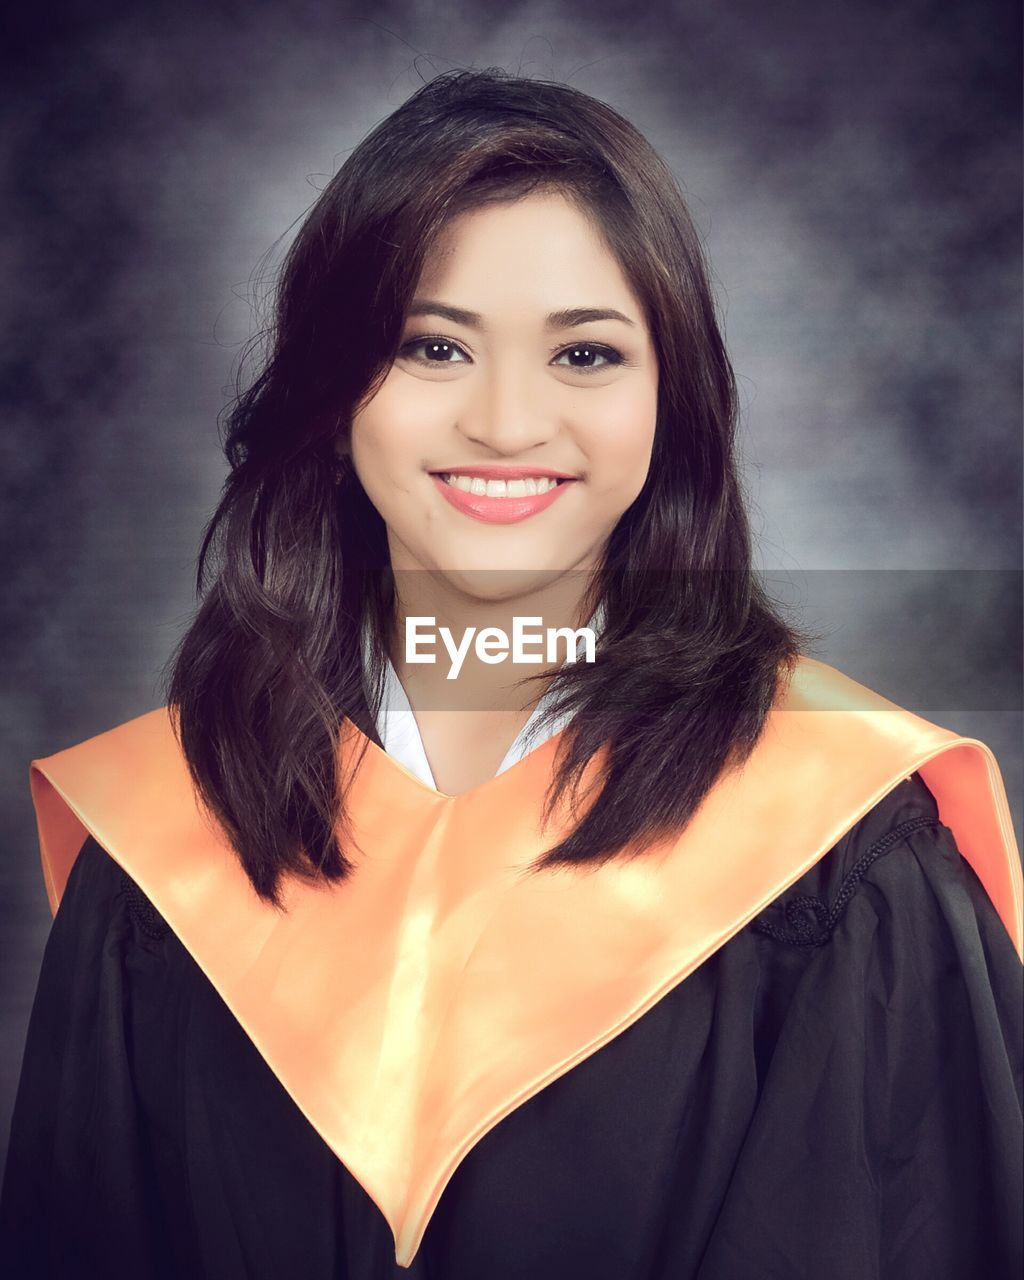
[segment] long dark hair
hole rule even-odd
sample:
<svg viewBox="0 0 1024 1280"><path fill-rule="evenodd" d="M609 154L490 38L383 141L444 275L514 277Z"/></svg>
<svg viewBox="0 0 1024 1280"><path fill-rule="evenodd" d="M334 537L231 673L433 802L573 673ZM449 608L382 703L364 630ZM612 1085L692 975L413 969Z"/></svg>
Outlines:
<svg viewBox="0 0 1024 1280"><path fill-rule="evenodd" d="M357 146L310 210L282 265L265 360L230 410L224 448L231 469L197 557L199 609L165 669L167 700L198 793L225 830L258 895L278 906L280 874L342 880L357 866L346 854L345 779L338 776L339 729L345 716L373 740L382 666L396 619L384 524L337 445L347 440L353 413L377 390L398 352L405 317L429 244L451 217L489 201L515 199L537 189L558 189L598 222L642 305L655 343L659 372L657 424L646 486L613 531L595 586L607 620L594 663L565 664L553 679L548 717L573 712L561 739L544 817L568 790L575 808L584 767L600 747L610 751L601 789L573 830L534 864L533 871L635 855L686 824L722 771L746 760L805 637L777 615L753 572L751 540L735 462L736 386L717 322L702 246L672 173L641 134L609 106L565 85L489 70L445 72L420 88ZM364 680L360 640L364 626L375 641L369 681Z"/></svg>

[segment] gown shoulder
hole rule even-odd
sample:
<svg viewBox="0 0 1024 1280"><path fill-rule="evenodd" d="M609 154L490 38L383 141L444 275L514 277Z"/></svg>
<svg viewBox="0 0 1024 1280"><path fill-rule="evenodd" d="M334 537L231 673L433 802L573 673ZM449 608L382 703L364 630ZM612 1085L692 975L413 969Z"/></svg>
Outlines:
<svg viewBox="0 0 1024 1280"><path fill-rule="evenodd" d="M1024 971L1010 935L985 889L938 813L936 799L917 772L886 794L814 867L746 928L756 947L762 987L758 1031L763 1071L758 1099L705 1264L707 1276L747 1274L749 1239L760 1241L764 1275L785 1275L795 1239L802 1239L810 1274L955 1277L1019 1275L1024 1259L1020 1205L1024 1199Z"/></svg>

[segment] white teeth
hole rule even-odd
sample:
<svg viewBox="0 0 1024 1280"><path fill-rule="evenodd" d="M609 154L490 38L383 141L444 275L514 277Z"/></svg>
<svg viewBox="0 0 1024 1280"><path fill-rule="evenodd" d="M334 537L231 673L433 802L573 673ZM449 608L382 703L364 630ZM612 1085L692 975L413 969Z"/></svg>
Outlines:
<svg viewBox="0 0 1024 1280"><path fill-rule="evenodd" d="M479 477L470 477L453 473L444 473L443 478L446 483L461 490L475 495L496 498L532 496L543 494L556 487L558 483L556 479L548 477L527 477L510 481L500 480L484 480Z"/></svg>

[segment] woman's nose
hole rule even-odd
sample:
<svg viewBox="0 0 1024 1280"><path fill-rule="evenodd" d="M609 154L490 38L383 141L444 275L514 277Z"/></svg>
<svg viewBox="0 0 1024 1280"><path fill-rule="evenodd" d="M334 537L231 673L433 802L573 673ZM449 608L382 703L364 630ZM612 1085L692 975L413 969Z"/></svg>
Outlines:
<svg viewBox="0 0 1024 1280"><path fill-rule="evenodd" d="M522 368L509 367L502 370L489 369L477 380L459 414L458 428L467 439L507 456L523 455L547 442L557 429L555 417L544 403L542 394Z"/></svg>

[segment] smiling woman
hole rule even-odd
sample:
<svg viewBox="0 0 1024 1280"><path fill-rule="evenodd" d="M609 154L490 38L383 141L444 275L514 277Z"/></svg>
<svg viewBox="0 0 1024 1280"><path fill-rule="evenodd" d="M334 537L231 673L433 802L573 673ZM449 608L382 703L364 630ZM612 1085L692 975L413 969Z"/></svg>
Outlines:
<svg viewBox="0 0 1024 1280"><path fill-rule="evenodd" d="M557 582L574 583L577 596L596 572L614 530L644 488L650 467L658 410L658 361L642 304L593 219L560 192L535 193L454 215L428 251L395 360L377 391L354 415L351 436L339 440L339 452L349 452L358 481L385 522L391 570L414 583L416 597L430 595L433 612L451 616L485 607L519 609L543 586L549 598L540 605L551 612ZM467 779L472 749L458 730L455 735L426 742L433 769ZM512 705L512 679L477 668L476 687L482 706ZM421 318L445 319L447 334L424 334ZM396 654L399 677L407 687L411 677ZM452 766L440 758L446 750L463 754ZM566 300L594 301L595 306L559 307ZM578 600L563 592L561 604L578 609ZM445 711L425 693L426 709Z"/></svg>
<svg viewBox="0 0 1024 1280"><path fill-rule="evenodd" d="M167 705L32 764L31 779L53 921L29 1032L0 1211L4 1275L469 1280L621 1280L1016 1276L1021 1262L1022 875L998 764L986 745L924 720L804 653L808 638L779 617L758 583L734 449L737 401L700 244L673 176L639 132L608 106L569 87L489 71L443 74L417 92L355 148L308 215L284 263L268 361L233 407L226 444L230 474L199 551L199 611L169 666ZM495 662L491 643L527 620L534 631L595 638L593 660ZM465 651L456 676L411 658L401 639L423 619L487 641Z"/></svg>
<svg viewBox="0 0 1024 1280"><path fill-rule="evenodd" d="M658 360L643 304L582 197L546 187L452 214L427 252L394 362L381 384L353 416L351 435L338 443L385 524L391 570L404 586L398 608L407 607L468 621L485 609L490 623L506 633L512 614L536 607L562 621L581 620L581 596L592 585L613 532L644 487L649 473L658 413ZM462 791L489 776L533 711L515 706L517 672L492 669L477 660L460 669L460 703L447 699L436 672L412 671L400 650L391 653L399 680L412 698L432 775L445 791ZM495 745L484 751L466 719L471 713ZM448 321L447 333L423 333L423 319ZM576 299L589 305L558 306Z"/></svg>

